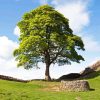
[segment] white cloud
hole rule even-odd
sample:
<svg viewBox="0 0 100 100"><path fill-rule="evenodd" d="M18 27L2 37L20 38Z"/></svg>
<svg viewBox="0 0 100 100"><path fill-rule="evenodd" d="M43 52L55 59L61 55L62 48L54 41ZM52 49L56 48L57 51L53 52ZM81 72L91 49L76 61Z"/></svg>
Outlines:
<svg viewBox="0 0 100 100"><path fill-rule="evenodd" d="M88 6L88 5L87 1L89 1L89 0L85 1L81 0L66 0L68 1L65 0L61 1L63 0L59 0L55 1L57 0L52 0L52 4L54 4L56 9L61 13L67 18L69 19L69 23L70 27L74 30L75 33L82 31L83 28L88 25L90 20L89 19L89 11L87 10Z"/></svg>
<svg viewBox="0 0 100 100"><path fill-rule="evenodd" d="M17 42L15 42L11 40L7 39L9 38L5 36L1 36L0 39L0 49L1 47L0 52L0 68L3 69L4 68L8 69L13 67L17 64L16 63L14 59L13 54L14 49L18 47L18 46ZM1 69L1 71L2 71L2 70Z"/></svg>
<svg viewBox="0 0 100 100"><path fill-rule="evenodd" d="M100 52L100 45L99 47L100 41L97 41L91 33L91 35L87 33L83 32L85 33L78 33L77 35L81 37L83 41L85 48L86 52L95 52L93 53L97 52Z"/></svg>
<svg viewBox="0 0 100 100"><path fill-rule="evenodd" d="M3 69L8 70L9 68L9 70L17 65L16 64L16 63L14 59L13 54L14 49L18 47L18 46L17 42L15 42L11 40L7 39L9 38L5 36L1 36L0 39L0 49L1 47L0 52L0 73L4 72L3 71ZM2 70L1 71L1 69L2 69ZM6 71L5 70L5 72L6 72Z"/></svg>
<svg viewBox="0 0 100 100"><path fill-rule="evenodd" d="M19 37L20 35L20 30L18 26L17 25L14 29L14 34Z"/></svg>
<svg viewBox="0 0 100 100"><path fill-rule="evenodd" d="M0 36L0 49L1 47L0 52L0 58L5 59L13 58L12 57L12 53L15 47L16 48L18 46L17 42L13 42L13 41L8 39L6 36L2 36L1 38Z"/></svg>
<svg viewBox="0 0 100 100"><path fill-rule="evenodd" d="M40 0L40 4L43 5L48 3L48 0Z"/></svg>
<svg viewBox="0 0 100 100"><path fill-rule="evenodd" d="M93 52L100 52L100 45L99 47L100 43L100 42L95 40L93 37L94 36L88 35L82 36L84 38L82 38L85 45L85 47L86 51Z"/></svg>

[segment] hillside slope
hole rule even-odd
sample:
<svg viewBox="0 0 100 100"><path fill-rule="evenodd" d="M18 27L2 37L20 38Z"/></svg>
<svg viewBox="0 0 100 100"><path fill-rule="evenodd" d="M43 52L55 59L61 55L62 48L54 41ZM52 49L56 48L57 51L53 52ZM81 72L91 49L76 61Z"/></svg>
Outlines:
<svg viewBox="0 0 100 100"><path fill-rule="evenodd" d="M86 78L93 78L99 76L100 76L100 60L97 61L97 62L91 65L86 68L84 68L86 69L80 72L81 77Z"/></svg>
<svg viewBox="0 0 100 100"><path fill-rule="evenodd" d="M52 87L57 85L61 82L52 82L38 81L34 81L27 83L16 82L4 80L0 80L0 100L56 100L54 99L59 100L100 100L100 76L97 76L97 77L90 79L86 79L89 81L90 85L90 86L92 89L92 91L84 92L60 92L52 91L51 88ZM45 89L48 88L48 90ZM80 99L77 99L78 98Z"/></svg>

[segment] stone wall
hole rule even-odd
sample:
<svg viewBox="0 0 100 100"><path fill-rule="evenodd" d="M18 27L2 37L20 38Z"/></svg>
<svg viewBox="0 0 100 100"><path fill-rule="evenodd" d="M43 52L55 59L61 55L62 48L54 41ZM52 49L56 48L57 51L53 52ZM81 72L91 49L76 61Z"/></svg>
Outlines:
<svg viewBox="0 0 100 100"><path fill-rule="evenodd" d="M61 84L59 89L63 91L86 91L90 90L90 87L88 82L84 80L78 80L74 81L61 81Z"/></svg>
<svg viewBox="0 0 100 100"><path fill-rule="evenodd" d="M28 82L28 80L24 80L11 77L10 76L0 75L0 79L12 81L23 82Z"/></svg>

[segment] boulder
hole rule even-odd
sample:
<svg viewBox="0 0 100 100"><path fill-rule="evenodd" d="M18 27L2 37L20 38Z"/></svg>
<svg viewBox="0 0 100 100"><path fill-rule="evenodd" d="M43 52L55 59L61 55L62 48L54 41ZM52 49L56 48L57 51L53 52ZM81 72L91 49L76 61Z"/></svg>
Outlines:
<svg viewBox="0 0 100 100"><path fill-rule="evenodd" d="M88 67L86 68L85 69L85 70L81 72L80 73L81 76L89 75L91 73L95 72L92 68Z"/></svg>
<svg viewBox="0 0 100 100"><path fill-rule="evenodd" d="M89 67L94 70L96 71L100 71L100 60L98 60L98 61L90 66Z"/></svg>
<svg viewBox="0 0 100 100"><path fill-rule="evenodd" d="M73 80L79 78L81 75L78 73L69 73L71 74L64 75L57 79L60 81L63 80Z"/></svg>

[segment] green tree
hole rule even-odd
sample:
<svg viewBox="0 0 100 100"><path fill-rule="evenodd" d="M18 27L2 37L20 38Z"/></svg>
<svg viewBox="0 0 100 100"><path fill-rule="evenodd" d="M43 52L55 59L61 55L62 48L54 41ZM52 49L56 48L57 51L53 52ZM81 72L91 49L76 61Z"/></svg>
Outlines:
<svg viewBox="0 0 100 100"><path fill-rule="evenodd" d="M14 52L14 55L18 61L18 66L22 66L26 69L29 69L33 67L38 67L38 62L42 62L45 63L46 67L45 74L45 79L47 80L51 80L51 78L49 72L50 65L53 64L57 63L58 65L71 64L71 61L79 63L81 61L79 60L84 60L84 58L76 52L79 50L84 50L84 46L83 42L79 36L74 35L72 30L70 29L69 24L69 20L63 16L63 15L58 12L52 7L48 5L44 5L37 8L36 9L24 14L21 21L19 21L17 25L20 29L19 46Z"/></svg>

